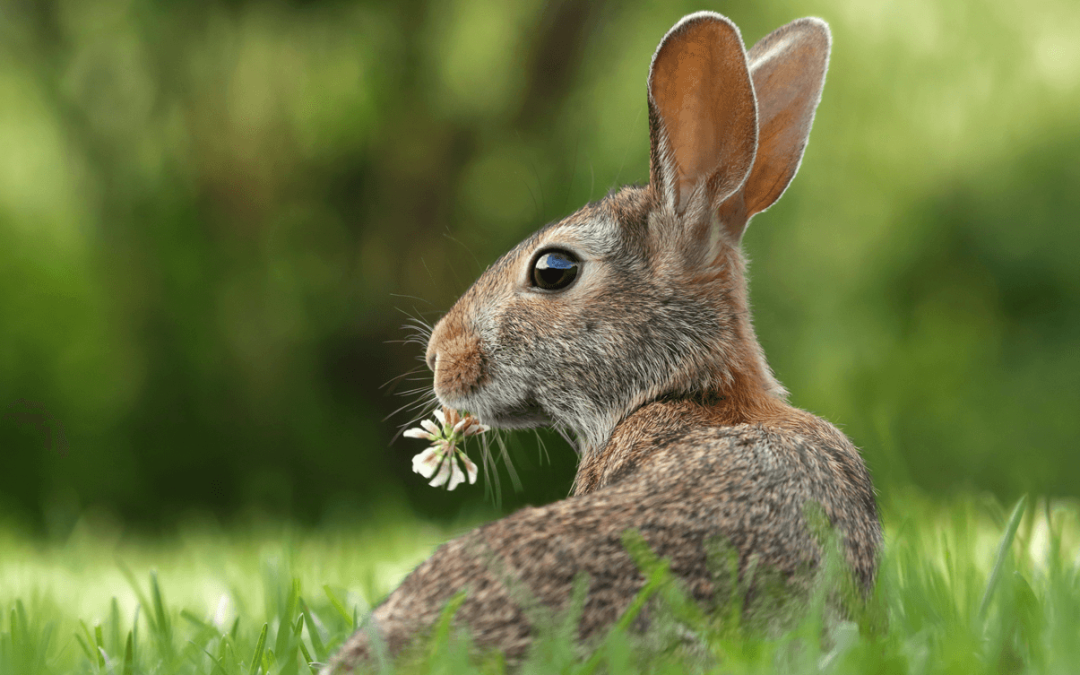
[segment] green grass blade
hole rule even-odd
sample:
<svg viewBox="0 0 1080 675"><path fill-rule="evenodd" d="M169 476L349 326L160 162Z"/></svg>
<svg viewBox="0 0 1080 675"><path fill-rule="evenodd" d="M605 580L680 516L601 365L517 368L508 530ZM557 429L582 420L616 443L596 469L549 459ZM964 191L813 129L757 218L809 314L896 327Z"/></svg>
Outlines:
<svg viewBox="0 0 1080 675"><path fill-rule="evenodd" d="M288 628L290 625L297 606L300 593L300 579L293 577L291 585L285 605L279 617L279 628L274 646L274 651L278 654L285 654L288 650L291 636Z"/></svg>
<svg viewBox="0 0 1080 675"><path fill-rule="evenodd" d="M18 615L19 622L25 635L29 633L29 623L27 614L24 604L21 599L16 601L14 612Z"/></svg>
<svg viewBox="0 0 1080 675"><path fill-rule="evenodd" d="M647 574L646 582L631 602L627 609L609 632L608 640L617 633L622 633L626 631L637 617L651 597L658 592L668 580L669 574L670 561L665 558L657 560L655 565ZM578 672L582 675L590 675L596 671L605 655L604 647L599 647L591 656Z"/></svg>
<svg viewBox="0 0 1080 675"><path fill-rule="evenodd" d="M290 617L295 614L301 595L301 582L299 577L293 577L290 592L284 615Z"/></svg>
<svg viewBox="0 0 1080 675"><path fill-rule="evenodd" d="M117 565L138 599L139 605L136 609L136 614L134 624L137 625L139 607L144 606L149 607L151 606L132 572L123 561L118 559ZM154 618L148 614L145 618L152 632L157 630L154 624Z"/></svg>
<svg viewBox="0 0 1080 675"><path fill-rule="evenodd" d="M132 675L134 656L134 639L133 632L129 632L127 636L124 658L123 675Z"/></svg>
<svg viewBox="0 0 1080 675"><path fill-rule="evenodd" d="M19 621L17 615L16 609L12 608L10 615L10 628L9 630L13 646L17 646L21 642L19 634Z"/></svg>
<svg viewBox="0 0 1080 675"><path fill-rule="evenodd" d="M201 648L204 654L205 654L214 662L214 667L211 671L211 675L219 670L224 675L228 675L228 674L220 660L204 648Z"/></svg>
<svg viewBox="0 0 1080 675"><path fill-rule="evenodd" d="M98 660L98 665L103 668L105 665L103 632L100 624L95 625L94 631L95 643L97 648L96 653Z"/></svg>
<svg viewBox="0 0 1080 675"><path fill-rule="evenodd" d="M46 659L53 632L56 626L56 621L50 621L45 626L39 641L39 652L35 668L44 672Z"/></svg>
<svg viewBox="0 0 1080 675"><path fill-rule="evenodd" d="M327 654L319 629L311 611L301 598L300 603L308 633L312 646L315 651L316 658L321 660L325 658Z"/></svg>
<svg viewBox="0 0 1080 675"><path fill-rule="evenodd" d="M348 612L343 604L332 590L328 584L323 586L324 592L332 605L346 623L350 625L351 629L355 630L355 622Z"/></svg>
<svg viewBox="0 0 1080 675"><path fill-rule="evenodd" d="M242 672L242 662L239 660L233 645L232 641L226 640L222 642L223 646L222 657L223 662L227 659L229 663L234 664L233 672L237 673Z"/></svg>
<svg viewBox="0 0 1080 675"><path fill-rule="evenodd" d="M84 649L87 653L88 658L91 662L97 664L100 668L100 654L95 647L95 640L91 631L84 620L80 620L79 624L83 634L77 636L80 640L80 644L84 644Z"/></svg>
<svg viewBox="0 0 1080 675"><path fill-rule="evenodd" d="M642 610L647 602L660 588L667 579L670 563L667 559L662 559L657 567L651 572L646 583L641 590L634 598L625 613L616 622L616 630L626 631Z"/></svg>
<svg viewBox="0 0 1080 675"><path fill-rule="evenodd" d="M448 601L439 618L433 633L433 637L431 640L432 650L432 656L434 656L437 650L449 640L452 623L454 617L463 604L466 598L466 592L460 590Z"/></svg>
<svg viewBox="0 0 1080 675"><path fill-rule="evenodd" d="M295 638L297 642L298 648L303 657L305 663L314 674L318 671L313 665L312 667L313 660L310 653L307 649L304 643L302 634L304 625L306 618L304 614L300 614L297 619L294 630Z"/></svg>
<svg viewBox="0 0 1080 675"><path fill-rule="evenodd" d="M77 632L74 635L77 641L82 648L88 660L92 662L96 661L93 651L82 635Z"/></svg>
<svg viewBox="0 0 1080 675"><path fill-rule="evenodd" d="M218 646L216 660L220 663L224 664L229 656L235 656L231 647L232 641L228 635L224 635L220 641ZM241 672L239 666L229 669L222 665L222 669L228 674ZM231 665L236 662L234 660L227 662Z"/></svg>
<svg viewBox="0 0 1080 675"><path fill-rule="evenodd" d="M260 668L265 647L268 629L268 624L264 624L262 631L256 645L255 651L252 658L249 670L249 675L256 675Z"/></svg>
<svg viewBox="0 0 1080 675"><path fill-rule="evenodd" d="M25 607L21 599L16 601L15 607L12 612L12 625L15 626L17 622L20 629L19 641L22 649L26 654L32 655L34 648L31 637L31 628ZM27 661L31 659L28 655Z"/></svg>
<svg viewBox="0 0 1080 675"><path fill-rule="evenodd" d="M110 603L109 626L109 651L115 653L119 653L121 649L121 639L122 633L119 605L116 597L113 596Z"/></svg>
<svg viewBox="0 0 1080 675"><path fill-rule="evenodd" d="M153 606L158 634L166 652L171 652L172 640L172 635L171 626L158 580L157 571L151 571L150 576L150 582Z"/></svg>
<svg viewBox="0 0 1080 675"><path fill-rule="evenodd" d="M201 630L214 628L188 610L185 609L180 611L180 616Z"/></svg>
<svg viewBox="0 0 1080 675"><path fill-rule="evenodd" d="M131 639L133 657L138 653L138 622L141 611L141 605L137 604L135 608L132 622Z"/></svg>
<svg viewBox="0 0 1080 675"><path fill-rule="evenodd" d="M995 590L999 582L1001 572L1027 505L1027 495L1023 495L1015 506L1008 521L997 552L995 562L980 604L978 615L978 619L981 624L984 620Z"/></svg>
<svg viewBox="0 0 1080 675"><path fill-rule="evenodd" d="M303 656L305 662L313 674L318 674L318 668L314 664L315 662L311 655L302 641L299 641L299 648Z"/></svg>

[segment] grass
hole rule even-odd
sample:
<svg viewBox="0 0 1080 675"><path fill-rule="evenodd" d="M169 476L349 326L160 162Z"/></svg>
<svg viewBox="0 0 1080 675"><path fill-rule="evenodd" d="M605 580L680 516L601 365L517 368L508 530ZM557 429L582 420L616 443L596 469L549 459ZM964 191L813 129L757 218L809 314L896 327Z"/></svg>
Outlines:
<svg viewBox="0 0 1080 675"><path fill-rule="evenodd" d="M0 673L150 673L281 674L313 672L352 631L365 612L437 544L454 533L397 515L372 518L370 527L300 529L273 524L226 531L211 523L196 523L163 540L128 539L106 520L87 516L64 543L46 543L0 527ZM992 501L969 497L942 504L909 494L886 507L887 545L875 597L860 623L844 622L825 630L815 610L791 633L771 638L735 628L731 615L709 617L682 603L662 560L650 559L647 551L634 553L650 581L632 612L651 602L679 620L679 640L651 642L648 651L626 631L628 615L592 654L581 655L565 640L573 616L565 617L539 641L523 672L670 672L913 673L1072 672L1080 659L1080 509L1075 504L1024 500L1009 511ZM499 658L470 663L466 644L453 638L448 613L419 660L398 668L416 672L503 671Z"/></svg>

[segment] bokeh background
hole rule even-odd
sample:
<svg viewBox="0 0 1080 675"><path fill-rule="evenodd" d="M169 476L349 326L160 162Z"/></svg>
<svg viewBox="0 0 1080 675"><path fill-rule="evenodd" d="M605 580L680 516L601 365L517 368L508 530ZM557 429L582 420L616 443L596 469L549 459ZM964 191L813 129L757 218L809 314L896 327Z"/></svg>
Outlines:
<svg viewBox="0 0 1080 675"><path fill-rule="evenodd" d="M421 347L401 342L409 315L434 322L485 267L529 232L624 183L647 181L648 152L645 77L653 49L668 28L690 10L713 9L733 18L749 45L790 19L813 14L829 20L835 37L830 73L802 170L781 203L754 221L746 238L756 322L765 353L797 403L839 424L863 448L884 503L900 492L1080 495L1080 5L1073 0L1036 0L1021 9L1007 0L833 0L618 2L503 0L302 1L0 0L0 520L60 538L87 512L110 514L128 527L157 532L195 515L229 522L258 515L310 523L365 520L398 508L441 519L557 499L568 492L576 457L556 435L519 434L510 443L522 490L505 480L498 505L478 485L449 494L428 488L408 469L417 441L390 439L411 417L393 411L413 399L396 395L426 383L390 380L418 366Z"/></svg>

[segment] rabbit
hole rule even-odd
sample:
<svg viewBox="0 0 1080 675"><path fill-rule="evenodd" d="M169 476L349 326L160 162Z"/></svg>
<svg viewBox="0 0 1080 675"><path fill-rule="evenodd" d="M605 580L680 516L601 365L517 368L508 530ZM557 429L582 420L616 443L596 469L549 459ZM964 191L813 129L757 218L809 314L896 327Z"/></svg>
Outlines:
<svg viewBox="0 0 1080 675"><path fill-rule="evenodd" d="M855 588L872 591L883 537L871 478L857 448L830 423L788 404L786 391L771 373L751 323L741 239L749 220L779 199L799 168L826 75L831 42L828 25L818 18L802 18L777 29L746 52L738 27L719 13L701 12L685 16L661 39L646 79L651 149L649 185L626 187L535 233L488 268L433 329L426 352L438 399L446 407L467 410L486 424L508 430L556 423L575 432L582 453L571 496L546 506L525 508L441 546L373 611L369 624L346 641L324 672L372 668L378 653L395 656L431 628L450 598L463 589L467 594L455 617L481 649L500 649L511 664L522 661L534 637L530 602L558 613L568 607L575 578L583 574L588 585L577 633L583 644L602 635L621 616L646 580L624 545L624 532L637 531L657 556L664 557L687 594L707 609L722 590L708 563L709 542L721 538L736 552L740 578L750 565L770 568L787 580L819 565L823 550L808 521L807 504L817 504L839 536Z"/></svg>

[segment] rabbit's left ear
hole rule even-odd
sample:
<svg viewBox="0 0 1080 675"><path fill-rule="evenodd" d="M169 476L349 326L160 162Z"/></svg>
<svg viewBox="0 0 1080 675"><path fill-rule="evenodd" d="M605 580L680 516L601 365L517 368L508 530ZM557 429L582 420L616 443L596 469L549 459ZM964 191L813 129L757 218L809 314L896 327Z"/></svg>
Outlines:
<svg viewBox="0 0 1080 675"><path fill-rule="evenodd" d="M742 39L736 26L720 14L700 12L685 17L668 32L655 52L648 78L651 148L651 185L665 203L679 215L690 215L689 220L710 220L713 211L744 184L753 165L757 140L757 125L754 92Z"/></svg>
<svg viewBox="0 0 1080 675"><path fill-rule="evenodd" d="M753 169L743 191L748 217L769 208L784 192L798 170L821 95L829 60L831 37L827 24L819 18L804 18L792 22L774 31L755 44L749 53L750 68L757 99L760 129L757 153Z"/></svg>

